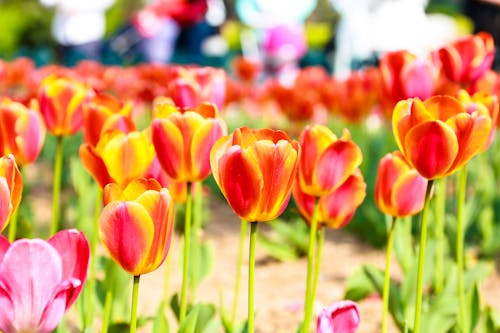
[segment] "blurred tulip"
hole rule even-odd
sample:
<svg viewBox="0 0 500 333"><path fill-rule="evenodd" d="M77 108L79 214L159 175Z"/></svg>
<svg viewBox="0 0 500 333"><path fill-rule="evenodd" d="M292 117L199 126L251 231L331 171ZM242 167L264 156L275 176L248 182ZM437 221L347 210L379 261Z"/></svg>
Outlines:
<svg viewBox="0 0 500 333"><path fill-rule="evenodd" d="M35 65L32 59L27 57L19 57L9 62L0 61L0 96L6 96L15 101L28 105L30 100L36 97L36 92L38 85L34 78L36 71Z"/></svg>
<svg viewBox="0 0 500 333"><path fill-rule="evenodd" d="M487 109L492 121L491 129L488 141L483 150L487 150L491 144L493 140L496 130L496 125L499 119L499 101L497 96L495 95L483 92L477 92L471 96L468 92L464 90L460 90L458 94L458 98L463 104L468 114L472 114L476 108L482 108L483 104Z"/></svg>
<svg viewBox="0 0 500 333"><path fill-rule="evenodd" d="M174 101L175 105L181 108L194 108L204 102L209 102L215 104L220 111L224 105L226 84L226 75L224 70L210 67L184 66L171 66L168 75L168 96Z"/></svg>
<svg viewBox="0 0 500 333"><path fill-rule="evenodd" d="M397 151L386 155L380 160L377 171L377 177L375 187L375 198L378 208L384 213L396 217L404 217L414 215L423 209L427 185L427 180L408 164L401 152Z"/></svg>
<svg viewBox="0 0 500 333"><path fill-rule="evenodd" d="M300 155L300 147L298 142L291 140L285 132L266 129L257 130L243 127L236 129L233 133L218 140L211 151L211 164L214 177L218 185L232 208L239 217L248 221L268 221L274 219L282 213L288 202L298 167L298 159Z"/></svg>
<svg viewBox="0 0 500 333"><path fill-rule="evenodd" d="M210 162L210 149L219 138L227 134L226 124L219 116L216 105L204 103L193 109L176 107L166 99L157 99L154 108L154 119L152 123L152 139L159 162L168 175L175 181L192 182L204 180L211 173Z"/></svg>
<svg viewBox="0 0 500 333"><path fill-rule="evenodd" d="M39 97L40 105L40 110L47 129L50 133L56 136L65 136L75 134L83 126L83 116L82 105L85 100L91 97L93 93L91 89L81 82L71 78L54 76L56 75L51 75L44 79L40 85Z"/></svg>
<svg viewBox="0 0 500 333"><path fill-rule="evenodd" d="M349 131L345 128L341 138L337 138L330 129L322 125L313 125L305 127L300 136L300 144L302 149L302 153L299 162L298 179L301 191L309 195L319 197L330 193L342 185L361 163L362 159L362 153L360 149L351 139Z"/></svg>
<svg viewBox="0 0 500 333"><path fill-rule="evenodd" d="M47 241L36 239L31 240L25 239L18 240L10 244L6 238L0 235L0 308L0 330L5 333L39 332L44 333L52 332L59 324L64 314L78 297L85 282L89 260L89 246L84 234L75 230L64 230L56 234Z"/></svg>
<svg viewBox="0 0 500 333"><path fill-rule="evenodd" d="M417 97L421 99L426 99L430 97L434 94L438 84L439 72L439 66L430 58L423 58L421 59L407 51L395 51L384 54L380 60L380 70L382 74L382 80L386 93L394 104L404 99Z"/></svg>
<svg viewBox="0 0 500 333"><path fill-rule="evenodd" d="M133 106L131 102L123 103L111 95L102 93L94 95L88 102L83 103L83 141L93 146L96 146L100 138L101 134L111 129L118 129L125 133L131 132L136 130L136 126L131 117L132 109Z"/></svg>
<svg viewBox="0 0 500 333"><path fill-rule="evenodd" d="M356 169L339 187L332 192L324 195L319 198L319 210L317 220L318 226L324 225L328 227L337 229L346 226L352 218L356 210L362 203L366 195L366 184L359 169ZM293 191L293 196L300 213L310 225L314 208L315 197L304 193L300 189L298 182L296 182Z"/></svg>
<svg viewBox="0 0 500 333"><path fill-rule="evenodd" d="M481 32L474 35L470 35L462 37L438 50L437 53L442 64L442 68L444 73L448 79L456 83L465 84L473 83L487 72L493 63L495 48L493 37L489 33Z"/></svg>
<svg viewBox="0 0 500 333"><path fill-rule="evenodd" d="M262 71L262 63L258 60L242 56L236 56L232 61L231 65L232 71L236 76L237 79L247 85L251 85L255 84L259 76Z"/></svg>
<svg viewBox="0 0 500 333"><path fill-rule="evenodd" d="M29 108L20 103L15 102L8 98L5 98L0 101L0 155L13 154L18 164L23 165L34 162L37 158L44 144L46 129L40 114L38 104L36 100L32 100Z"/></svg>
<svg viewBox="0 0 500 333"><path fill-rule="evenodd" d="M333 304L329 307L322 310L317 317L317 326L316 333L355 333L360 323L360 318L358 308L356 303L349 300L343 300L345 301L340 301Z"/></svg>
<svg viewBox="0 0 500 333"><path fill-rule="evenodd" d="M128 183L137 178L144 177L148 172L155 157L153 145L150 140L150 135L148 130L125 133L118 130L113 130L103 133L96 147L84 142L80 147L79 151L80 157L84 166L102 188L109 183L116 183L122 188L126 187Z"/></svg>
<svg viewBox="0 0 500 333"><path fill-rule="evenodd" d="M123 191L117 184L111 183L104 188L104 198L105 206L99 219L99 237L113 259L126 271L134 276L138 276L155 270L162 264L169 250L174 221L173 201L167 189L163 188L156 180L142 178L132 181Z"/></svg>
<svg viewBox="0 0 500 333"><path fill-rule="evenodd" d="M8 223L10 218L15 210L17 209L21 200L23 186L23 182L21 174L12 155L0 157L0 232L4 230Z"/></svg>
<svg viewBox="0 0 500 333"><path fill-rule="evenodd" d="M437 179L451 174L465 164L475 155L483 150L488 141L492 124L490 115L486 107L477 107L470 115L460 101L453 97L439 95L429 98L423 102L418 98L401 101L396 105L393 114L392 125L395 139L402 153L411 166L418 170L421 175L429 180Z"/></svg>
<svg viewBox="0 0 500 333"><path fill-rule="evenodd" d="M187 182L181 182L175 181L163 170L156 156L149 170L145 176L145 178L154 178L159 182L161 186L168 189L173 199L175 204L182 204L186 202L187 198L187 188L188 190Z"/></svg>

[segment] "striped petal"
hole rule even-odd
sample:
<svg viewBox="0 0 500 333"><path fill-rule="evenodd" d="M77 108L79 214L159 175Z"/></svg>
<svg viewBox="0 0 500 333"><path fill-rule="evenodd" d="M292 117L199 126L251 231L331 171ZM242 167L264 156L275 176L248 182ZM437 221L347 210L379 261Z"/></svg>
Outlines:
<svg viewBox="0 0 500 333"><path fill-rule="evenodd" d="M0 232L4 230L7 226L11 215L12 209L10 194L10 190L7 183L6 179L4 177L0 177Z"/></svg>
<svg viewBox="0 0 500 333"><path fill-rule="evenodd" d="M83 165L87 171L91 174L94 179L99 185L103 189L107 184L114 182L114 180L109 173L107 169L106 165L94 147L87 143L83 143L79 149L79 155Z"/></svg>
<svg viewBox="0 0 500 333"><path fill-rule="evenodd" d="M226 129L224 123L216 119L206 119L200 127L196 131L194 134L191 145L191 154L190 159L193 161L191 179L188 181L199 181L204 179L211 173L210 162L210 151L217 140L221 137L226 134Z"/></svg>
<svg viewBox="0 0 500 333"><path fill-rule="evenodd" d="M392 192L391 199L393 211L391 213L392 216L403 217L413 215L419 212L423 209L427 185L427 180L420 175L416 170L413 169L401 175L395 183Z"/></svg>
<svg viewBox="0 0 500 333"><path fill-rule="evenodd" d="M181 176L180 172L184 167L184 161L185 151L183 134L177 126L171 121L167 119L155 119L152 124L152 140L159 162L170 177L176 180Z"/></svg>

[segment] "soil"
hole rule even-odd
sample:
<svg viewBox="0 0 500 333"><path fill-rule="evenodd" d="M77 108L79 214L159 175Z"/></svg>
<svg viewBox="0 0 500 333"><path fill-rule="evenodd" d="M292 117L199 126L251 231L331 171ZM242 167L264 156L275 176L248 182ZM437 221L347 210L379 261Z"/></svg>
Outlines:
<svg viewBox="0 0 500 333"><path fill-rule="evenodd" d="M270 259L257 243L256 258L255 287L256 333L286 333L295 332L303 316L303 302L305 293L306 265L306 258L290 262L280 262ZM216 255L213 272L199 287L196 297L196 302L210 302L218 307L222 303L228 310L232 304L239 237L240 221L227 204L218 198L209 198L210 221L204 228L202 238L213 243ZM354 236L342 230L328 230L325 241L316 298L315 309L319 309L343 298L346 279L362 264L368 263L384 268L384 249L375 249L361 242ZM141 277L138 312L143 315L154 315L162 301L165 270L164 264L159 269ZM358 333L380 333L380 323L382 302L378 296L372 296L358 303L361 321ZM37 222L44 224L50 221L51 194L49 184L45 184L45 189L36 187L31 188L27 200L30 200ZM489 276L481 286L482 303L490 305L495 311L500 311L500 275L497 268L496 273ZM182 245L180 237L175 235L169 255L171 261L170 290L178 293L181 288L181 266L178 260ZM237 317L240 321L246 318L247 267L245 259L242 269L242 276ZM399 272L393 259L392 275L397 276ZM391 322L390 332L399 332ZM260 227L259 232L266 232L265 224ZM147 327L138 331L149 332L151 328ZM170 313L170 323L176 322ZM176 331L176 327L171 327L172 332ZM95 331L100 332L98 325Z"/></svg>

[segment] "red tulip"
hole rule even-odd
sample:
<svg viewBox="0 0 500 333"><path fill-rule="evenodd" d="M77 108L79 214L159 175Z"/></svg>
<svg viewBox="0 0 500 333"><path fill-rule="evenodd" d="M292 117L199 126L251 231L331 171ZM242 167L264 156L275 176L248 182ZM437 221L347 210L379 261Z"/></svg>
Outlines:
<svg viewBox="0 0 500 333"><path fill-rule="evenodd" d="M299 162L298 179L301 191L309 195L319 197L332 192L343 184L347 179L361 163L362 159L362 154L360 148L351 140L349 131L345 128L341 138L337 138L326 126L318 125L307 126L300 135L300 142L302 149L302 153Z"/></svg>
<svg viewBox="0 0 500 333"><path fill-rule="evenodd" d="M383 213L396 217L404 217L413 215L419 212L423 209L427 185L427 180L408 164L401 152L397 151L383 157L379 163L375 188L375 194L376 204Z"/></svg>
<svg viewBox="0 0 500 333"><path fill-rule="evenodd" d="M105 206L99 219L99 237L113 259L126 271L135 276L141 275L157 269L163 262L169 250L174 221L173 201L167 189L163 188L156 180L143 178L132 181L123 191L117 184L108 184L104 189L104 198Z"/></svg>
<svg viewBox="0 0 500 333"><path fill-rule="evenodd" d="M189 182L203 181L210 173L210 150L216 141L227 132L225 122L219 117L217 108L214 104L204 103L194 109L188 108L177 108L166 99L157 101L154 108L155 118L152 124L152 140L160 163L165 171L174 181Z"/></svg>
<svg viewBox="0 0 500 333"><path fill-rule="evenodd" d="M12 155L0 157L0 232L4 230L7 225L12 214L17 208L21 199L23 187L23 183L21 174Z"/></svg>
<svg viewBox="0 0 500 333"><path fill-rule="evenodd" d="M6 238L0 235L0 309L0 330L5 333L37 332L44 333L52 332L58 325L64 314L77 298L85 282L90 255L89 246L84 234L75 230L64 230L56 234L47 241L39 239L22 239L10 244Z"/></svg>
<svg viewBox="0 0 500 333"><path fill-rule="evenodd" d="M492 124L490 114L486 108L479 107L469 114L460 101L450 96L434 96L423 102L418 98L401 101L396 105L393 114L392 125L395 138L402 153L408 162L424 177L430 180L448 176L465 164L475 155L483 150L488 141Z"/></svg>
<svg viewBox="0 0 500 333"><path fill-rule="evenodd" d="M92 91L84 84L74 79L64 77L50 76L43 80L40 86L39 98L40 104L40 110L46 126L47 130L54 135L59 136L72 135L82 128L83 120L82 103L92 95Z"/></svg>
<svg viewBox="0 0 500 333"><path fill-rule="evenodd" d="M13 101L6 97L0 101L0 155L13 154L18 164L23 165L30 163L36 160L44 144L46 130L43 121L39 112L37 101L33 99L29 108L20 103Z"/></svg>
<svg viewBox="0 0 500 333"><path fill-rule="evenodd" d="M318 225L324 225L328 227L337 229L343 227L349 223L353 216L356 210L362 203L366 195L366 184L359 169L356 169L341 186L329 193L324 195L319 198L319 211L317 219ZM292 191L294 198L300 213L310 225L314 208L315 197L302 192L297 181Z"/></svg>
<svg viewBox="0 0 500 333"><path fill-rule="evenodd" d="M237 215L248 221L268 221L274 219L282 213L288 202L298 167L298 159L300 155L300 147L298 142L291 140L285 132L266 129L257 130L244 127L236 129L233 133L218 140L212 149L210 160L214 177L222 192Z"/></svg>

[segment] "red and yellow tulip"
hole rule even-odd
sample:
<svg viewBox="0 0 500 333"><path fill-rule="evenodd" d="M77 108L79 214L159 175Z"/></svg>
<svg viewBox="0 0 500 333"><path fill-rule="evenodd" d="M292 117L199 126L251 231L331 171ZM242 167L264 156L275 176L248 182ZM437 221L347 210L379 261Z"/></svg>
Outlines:
<svg viewBox="0 0 500 333"><path fill-rule="evenodd" d="M243 219L256 222L268 221L274 219L282 213L288 202L296 175L300 153L300 145L289 137L285 132L266 129L259 130L243 127L236 129L233 133L218 140L212 149L210 160L214 177L222 192L235 213Z"/></svg>
<svg viewBox="0 0 500 333"><path fill-rule="evenodd" d="M333 191L320 197L319 200L319 207L317 220L318 226L324 225L328 227L337 229L343 227L349 223L353 216L356 210L361 204L366 196L366 184L359 169L356 169L340 186ZM311 223L314 207L315 197L302 192L297 181L293 189L293 196L300 213L309 224Z"/></svg>
<svg viewBox="0 0 500 333"><path fill-rule="evenodd" d="M0 155L13 154L18 164L23 165L30 163L36 160L44 144L46 129L39 111L37 100L32 100L29 108L18 102L15 102L9 98L0 99Z"/></svg>
<svg viewBox="0 0 500 333"><path fill-rule="evenodd" d="M87 102L83 104L83 141L92 145L96 146L100 138L101 134L111 129L118 129L125 133L131 132L136 130L136 126L131 117L133 104L131 102L123 103L111 95L102 93L100 93L95 95Z"/></svg>
<svg viewBox="0 0 500 333"><path fill-rule="evenodd" d="M399 151L385 155L379 162L375 187L375 198L378 208L384 213L396 217L404 217L413 215L419 212L423 209L428 181L419 174L417 170L411 167Z"/></svg>
<svg viewBox="0 0 500 333"><path fill-rule="evenodd" d="M205 102L194 108L179 108L174 106L168 98L157 99L154 108L154 119L152 123L152 139L159 162L168 175L175 181L188 182L194 182L204 180L210 173L210 150L216 141L227 133L226 124L220 117L216 106Z"/></svg>
<svg viewBox="0 0 500 333"><path fill-rule="evenodd" d="M83 126L83 102L91 96L93 92L90 88L80 81L70 78L64 77L60 77L53 75L44 79L41 84L39 94L40 110L47 129L50 133L56 136L65 136L75 134Z"/></svg>
<svg viewBox="0 0 500 333"><path fill-rule="evenodd" d="M124 133L118 130L113 130L103 133L96 147L84 142L80 147L79 151L80 157L84 166L102 188L109 183L115 183L122 188L126 187L128 183L137 178L144 177L148 173L155 156L153 146L150 139L149 130L139 131Z"/></svg>
<svg viewBox="0 0 500 333"><path fill-rule="evenodd" d="M458 99L450 96L438 95L423 101L417 98L400 101L396 106L393 113L392 123L393 131L397 145L408 162L413 167L424 177L430 180L448 176L465 164L475 155L483 150L488 141L492 125L491 117L486 107L479 104L470 114Z"/></svg>
<svg viewBox="0 0 500 333"><path fill-rule="evenodd" d="M360 148L352 141L348 130L344 129L342 137L338 138L330 129L322 125L313 125L305 127L300 136L300 144L302 148L302 153L299 161L298 180L302 192L312 196L320 197L333 191L342 185L347 179L362 162L362 154Z"/></svg>
<svg viewBox="0 0 500 333"><path fill-rule="evenodd" d="M21 174L12 155L8 155L6 156L0 157L0 232L5 229L13 212L17 209L21 199L23 187L23 182Z"/></svg>
<svg viewBox="0 0 500 333"><path fill-rule="evenodd" d="M116 183L108 184L104 189L104 198L105 206L99 218L99 237L113 259L126 271L135 276L141 275L157 269L163 262L169 250L174 222L174 216L173 201L167 189L163 188L156 180L143 178L132 181L123 191Z"/></svg>

